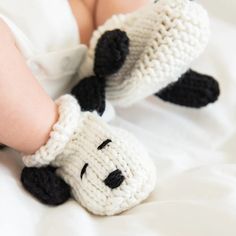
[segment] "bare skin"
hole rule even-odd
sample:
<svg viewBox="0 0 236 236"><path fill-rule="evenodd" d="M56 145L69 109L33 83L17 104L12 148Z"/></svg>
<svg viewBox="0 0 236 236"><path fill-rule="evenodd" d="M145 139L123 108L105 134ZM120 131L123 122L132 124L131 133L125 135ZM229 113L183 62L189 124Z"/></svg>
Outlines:
<svg viewBox="0 0 236 236"><path fill-rule="evenodd" d="M25 60L16 46L14 39L9 28L4 22L0 20L0 97L0 142L17 150L28 154L32 154L48 141L50 132L58 117L57 107L54 102L43 89L26 65ZM146 4L150 0L109 0L109 5L107 0L69 0L71 8L77 22L82 43L88 44L93 31L95 29L114 14L131 12Z"/></svg>
<svg viewBox="0 0 236 236"><path fill-rule="evenodd" d="M32 153L37 150L40 146L44 144L48 137L50 130L57 119L57 109L55 104L38 83L26 65L24 59L15 45L14 40L9 30L4 23L0 21L0 82L0 108L1 112L0 121L0 143L3 143L20 151L28 153Z"/></svg>
<svg viewBox="0 0 236 236"><path fill-rule="evenodd" d="M125 13L133 12L151 1L149 0L69 0L72 10L73 14L74 14L78 24L80 30L80 34L81 42L88 45L93 31L99 26L101 25L114 14Z"/></svg>

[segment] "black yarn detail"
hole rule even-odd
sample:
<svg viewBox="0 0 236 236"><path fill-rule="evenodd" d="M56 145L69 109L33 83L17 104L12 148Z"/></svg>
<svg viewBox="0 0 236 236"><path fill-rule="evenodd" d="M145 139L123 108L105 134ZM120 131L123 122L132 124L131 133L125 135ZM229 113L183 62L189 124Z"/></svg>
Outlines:
<svg viewBox="0 0 236 236"><path fill-rule="evenodd" d="M87 164L86 162L81 171L81 172L80 176L82 180L84 174L86 173L86 170L88 166L88 162Z"/></svg>
<svg viewBox="0 0 236 236"><path fill-rule="evenodd" d="M6 148L6 146L2 144L0 144L0 150L1 150L5 148Z"/></svg>
<svg viewBox="0 0 236 236"><path fill-rule="evenodd" d="M70 197L70 186L66 183L60 177L56 175L55 170L55 168L48 166L49 167L37 168L24 168L21 175L21 181L25 189L35 197L43 203L49 205L55 205L53 206L59 205L67 201Z"/></svg>
<svg viewBox="0 0 236 236"><path fill-rule="evenodd" d="M73 88L71 93L76 97L81 107L82 112L83 111L91 111L89 112L97 111L100 116L104 113L105 109L106 102L105 101L105 79L94 76L93 76L85 78L81 81Z"/></svg>
<svg viewBox="0 0 236 236"><path fill-rule="evenodd" d="M95 56L94 69L94 73L99 76L104 77L111 75L117 72L123 65L129 52L129 39L126 33L126 32L117 29L114 30L105 32L99 39L96 47Z"/></svg>
<svg viewBox="0 0 236 236"><path fill-rule="evenodd" d="M214 103L218 98L220 94L220 90L218 82L214 78L210 76L198 73L192 70L190 70L183 74L177 82L171 84L156 94L154 94L165 101L184 106L194 108L200 108L205 106L210 103Z"/></svg>
<svg viewBox="0 0 236 236"><path fill-rule="evenodd" d="M104 181L105 185L112 189L114 189L120 186L123 182L125 178L122 174L122 172L118 169L110 173L106 179Z"/></svg>
<svg viewBox="0 0 236 236"><path fill-rule="evenodd" d="M105 148L105 146L109 144L109 143L113 141L109 139L108 139L106 140L100 145L99 145L97 149L99 150L103 150L101 149Z"/></svg>

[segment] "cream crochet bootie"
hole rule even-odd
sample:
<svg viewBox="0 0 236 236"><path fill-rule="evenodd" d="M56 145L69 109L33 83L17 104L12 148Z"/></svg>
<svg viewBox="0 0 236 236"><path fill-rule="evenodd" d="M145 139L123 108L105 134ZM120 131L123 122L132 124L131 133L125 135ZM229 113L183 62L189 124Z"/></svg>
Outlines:
<svg viewBox="0 0 236 236"><path fill-rule="evenodd" d="M209 22L207 13L198 3L188 0L160 0L155 3L150 4L136 12L124 15L115 15L95 31L91 40L90 45L86 59L80 69L80 79L94 74L95 55L99 39L106 32L111 30L118 29L126 33L129 40L129 51L124 64L115 74L106 77L106 97L116 105L124 106L128 106L140 100L161 90L169 84L178 80L189 68L193 60L197 58L204 49L208 41L209 35Z"/></svg>
<svg viewBox="0 0 236 236"><path fill-rule="evenodd" d="M142 146L132 135L125 131L111 126L105 123L98 115L88 112L81 112L76 100L72 95L64 95L56 101L59 111L60 116L58 121L54 126L47 143L38 150L35 154L31 155L23 156L23 160L26 166L31 168L25 168L22 173L22 182L25 188L44 203L53 205L57 205L63 203L70 197L70 192L77 201L91 212L100 215L114 215L126 210L138 204L146 198L154 188L156 179L156 170L146 151ZM44 167L49 165L52 167Z"/></svg>

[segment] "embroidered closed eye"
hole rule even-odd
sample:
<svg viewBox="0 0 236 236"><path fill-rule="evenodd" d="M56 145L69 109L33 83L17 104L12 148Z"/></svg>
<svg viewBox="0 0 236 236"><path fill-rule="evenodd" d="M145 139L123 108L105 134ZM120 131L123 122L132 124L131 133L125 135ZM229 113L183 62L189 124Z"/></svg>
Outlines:
<svg viewBox="0 0 236 236"><path fill-rule="evenodd" d="M112 142L112 140L108 139L104 141L104 143L103 141L101 145L99 145L97 149L100 150L101 150L107 146L108 144Z"/></svg>
<svg viewBox="0 0 236 236"><path fill-rule="evenodd" d="M86 170L88 166L88 162L87 164L86 162L81 171L81 172L80 176L82 180L84 174L86 173Z"/></svg>

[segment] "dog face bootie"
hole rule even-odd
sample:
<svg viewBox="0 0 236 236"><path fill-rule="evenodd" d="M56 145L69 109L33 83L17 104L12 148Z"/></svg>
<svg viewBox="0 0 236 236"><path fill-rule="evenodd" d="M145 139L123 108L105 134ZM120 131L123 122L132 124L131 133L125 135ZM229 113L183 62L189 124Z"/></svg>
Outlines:
<svg viewBox="0 0 236 236"><path fill-rule="evenodd" d="M156 171L153 163L149 158L147 153L140 143L130 134L123 130L109 126L97 115L87 112L81 112L78 104L75 98L69 95L65 95L57 100L60 117L58 121L54 126L49 139L47 143L38 150L35 154L23 157L23 161L28 168L23 169L21 180L25 188L44 203L52 205L58 205L63 203L72 195L77 201L91 212L98 215L112 215L117 214L135 206L148 197L154 187L156 179Z"/></svg>
<svg viewBox="0 0 236 236"><path fill-rule="evenodd" d="M209 36L209 22L207 13L199 4L193 1L185 0L160 0L133 13L122 15L117 15L113 17L95 31L91 40L90 47L86 59L81 68L80 75L81 78L95 74L99 77L106 77L106 97L116 105L124 106L128 106L152 94L156 93L170 84L178 80L188 69L193 60L197 58L204 49L207 44ZM107 48L114 47L112 52L113 58L107 55L106 47L102 48L101 45L104 45L104 41L109 41L109 37L114 37L118 40L112 40L112 44L107 43ZM120 32L105 38L105 33L116 29L120 30ZM122 32L127 37L122 36ZM118 41L123 43L118 45Z"/></svg>

